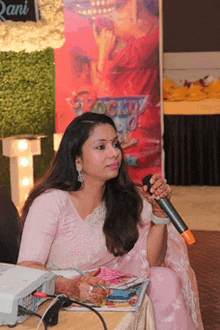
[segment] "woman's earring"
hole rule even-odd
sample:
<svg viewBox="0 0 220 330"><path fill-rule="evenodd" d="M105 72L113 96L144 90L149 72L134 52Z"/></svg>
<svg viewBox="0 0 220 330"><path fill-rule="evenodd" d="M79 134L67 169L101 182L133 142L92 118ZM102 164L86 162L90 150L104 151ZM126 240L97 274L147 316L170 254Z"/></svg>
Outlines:
<svg viewBox="0 0 220 330"><path fill-rule="evenodd" d="M84 178L82 172L82 168L78 165L77 164L76 169L78 173L78 181L82 183L84 180Z"/></svg>

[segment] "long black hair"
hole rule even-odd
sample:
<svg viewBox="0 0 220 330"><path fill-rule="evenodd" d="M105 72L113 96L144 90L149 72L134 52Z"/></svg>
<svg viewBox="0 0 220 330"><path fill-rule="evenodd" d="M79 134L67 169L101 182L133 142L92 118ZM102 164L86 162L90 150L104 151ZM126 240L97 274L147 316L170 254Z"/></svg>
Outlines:
<svg viewBox="0 0 220 330"><path fill-rule="evenodd" d="M126 165L121 147L120 147L122 154L122 161L118 176L106 182L103 198L104 199L107 211L103 229L106 239L106 245L108 250L116 256L125 254L132 249L138 238L138 230L137 226L140 222L140 214L142 210L142 200L136 186L129 177ZM49 169L45 174L35 185L26 201L22 211L22 222L24 223L30 207L35 198L47 190L53 188L68 191L78 191L81 187L82 183L78 181L78 174L76 168L76 157L82 155L82 147L89 137L97 125L109 124L117 131L113 120L107 115L87 112L77 117L69 124L66 130L61 141L60 146L53 160Z"/></svg>

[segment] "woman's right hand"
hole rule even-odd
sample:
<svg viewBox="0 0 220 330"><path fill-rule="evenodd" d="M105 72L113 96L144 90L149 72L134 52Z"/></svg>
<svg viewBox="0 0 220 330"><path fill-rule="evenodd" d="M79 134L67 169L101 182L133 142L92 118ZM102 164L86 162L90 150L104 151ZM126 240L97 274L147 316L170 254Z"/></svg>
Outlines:
<svg viewBox="0 0 220 330"><path fill-rule="evenodd" d="M114 48L116 39L116 36L113 31L106 28L103 28L100 33L100 35L97 33L95 25L93 25L93 31L95 40L97 45L99 49L99 53L97 65L97 68L100 73L103 73L105 68L109 65L110 57L110 55Z"/></svg>
<svg viewBox="0 0 220 330"><path fill-rule="evenodd" d="M100 269L96 269L98 270L92 272L88 272L88 276L77 276L72 279L65 278L61 276L57 276L56 281L56 294L64 294L69 297L82 302L83 301L91 303L99 303L103 301L107 296L111 294L111 290L107 289L107 283L100 279L95 277L98 273ZM21 265L19 266L34 268L42 270L47 271L49 270L41 263L33 261L24 261L18 264ZM97 285L102 285L105 289L101 288Z"/></svg>
<svg viewBox="0 0 220 330"><path fill-rule="evenodd" d="M69 297L75 300L82 302L95 303L93 304L101 303L111 292L107 287L106 282L102 280L95 277L85 276L80 275L73 279L69 279L62 277L58 276L56 282L56 294L64 294ZM97 286L99 285L103 286L104 288Z"/></svg>

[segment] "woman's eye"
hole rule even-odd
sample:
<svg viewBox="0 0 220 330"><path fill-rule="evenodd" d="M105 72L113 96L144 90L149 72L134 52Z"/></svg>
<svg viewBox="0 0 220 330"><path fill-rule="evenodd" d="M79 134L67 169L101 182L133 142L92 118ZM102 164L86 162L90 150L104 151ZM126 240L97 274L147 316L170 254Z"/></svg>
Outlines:
<svg viewBox="0 0 220 330"><path fill-rule="evenodd" d="M104 145L101 145L97 147L98 150L102 150L106 148L105 147Z"/></svg>
<svg viewBox="0 0 220 330"><path fill-rule="evenodd" d="M120 142L118 141L114 143L114 147L116 148L120 148Z"/></svg>

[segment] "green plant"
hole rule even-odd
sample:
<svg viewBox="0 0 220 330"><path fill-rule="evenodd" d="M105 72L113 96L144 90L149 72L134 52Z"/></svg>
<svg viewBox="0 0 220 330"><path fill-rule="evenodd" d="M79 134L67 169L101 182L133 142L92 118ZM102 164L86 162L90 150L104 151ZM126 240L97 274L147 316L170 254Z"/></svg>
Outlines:
<svg viewBox="0 0 220 330"><path fill-rule="evenodd" d="M34 156L34 180L38 179L46 170L54 154L53 147L53 134L55 131L55 73L54 54L52 49L49 48L43 51L30 53L20 52L21 53L10 52L0 52L0 138L23 134L43 135L47 136L42 140L42 156ZM9 160L2 156L2 148L0 151L0 184L4 186L10 192Z"/></svg>

